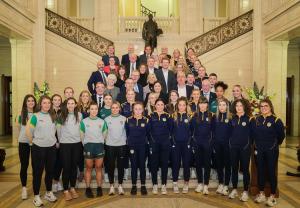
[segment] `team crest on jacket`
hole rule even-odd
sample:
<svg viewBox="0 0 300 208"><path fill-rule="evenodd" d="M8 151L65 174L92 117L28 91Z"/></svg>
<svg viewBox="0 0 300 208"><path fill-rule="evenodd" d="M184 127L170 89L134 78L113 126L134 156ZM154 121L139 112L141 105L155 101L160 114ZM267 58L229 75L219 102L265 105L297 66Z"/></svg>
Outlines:
<svg viewBox="0 0 300 208"><path fill-rule="evenodd" d="M141 127L145 127L145 124L143 123L141 123Z"/></svg>
<svg viewBox="0 0 300 208"><path fill-rule="evenodd" d="M227 123L230 121L227 119L226 118L224 122Z"/></svg>
<svg viewBox="0 0 300 208"><path fill-rule="evenodd" d="M206 121L209 121L209 118L207 116Z"/></svg>
<svg viewBox="0 0 300 208"><path fill-rule="evenodd" d="M242 122L242 126L246 126L246 122Z"/></svg>
<svg viewBox="0 0 300 208"><path fill-rule="evenodd" d="M187 123L188 123L188 119L185 119L184 122Z"/></svg>
<svg viewBox="0 0 300 208"><path fill-rule="evenodd" d="M271 127L272 124L269 122L267 123L267 127Z"/></svg>
<svg viewBox="0 0 300 208"><path fill-rule="evenodd" d="M165 123L166 119L166 118L162 118L162 119Z"/></svg>

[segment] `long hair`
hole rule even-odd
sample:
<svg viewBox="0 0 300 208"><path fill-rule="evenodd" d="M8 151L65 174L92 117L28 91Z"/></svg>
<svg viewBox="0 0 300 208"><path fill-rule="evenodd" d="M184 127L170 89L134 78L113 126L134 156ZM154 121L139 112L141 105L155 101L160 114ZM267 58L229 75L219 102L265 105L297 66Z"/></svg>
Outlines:
<svg viewBox="0 0 300 208"><path fill-rule="evenodd" d="M35 98L32 94L28 94L24 97L23 101L21 113L21 123L22 125L26 125L26 124L28 120L28 113L27 102L29 98L33 98L35 104L33 108L33 113L37 112L38 108L37 110L37 103Z"/></svg>
<svg viewBox="0 0 300 208"><path fill-rule="evenodd" d="M194 114L196 118L197 123L200 123L200 121L203 121L203 117L204 116L200 117L200 109L199 105L205 103L207 104L207 108L205 112L208 112L208 117L210 122L212 118L212 114L213 113L209 112L209 104L208 100L204 97L202 97L204 96L200 97L200 99L197 105L198 105L197 111Z"/></svg>
<svg viewBox="0 0 300 208"><path fill-rule="evenodd" d="M87 112L92 101L90 92L88 90L85 90L81 91L81 92L79 96L78 103L78 105L77 106L79 111L82 112ZM82 102L82 98L81 98L84 93L88 94L89 98L89 100L87 104L86 105Z"/></svg>
<svg viewBox="0 0 300 208"><path fill-rule="evenodd" d="M50 97L46 95L42 95L44 96L41 96L38 103L39 109L40 112L41 110L41 105L44 99L45 100L49 100L51 104L51 106L48 113L49 113L49 114L51 118L52 122L55 122L56 118L56 115L53 109L53 105ZM54 97L53 95L52 97Z"/></svg>
<svg viewBox="0 0 300 208"><path fill-rule="evenodd" d="M232 105L233 106L232 111L232 112L235 116L237 114L236 110L236 106L239 101L243 106L245 114L245 115L250 116L251 116L251 109L249 101L245 99L238 99L234 101Z"/></svg>
<svg viewBox="0 0 300 208"><path fill-rule="evenodd" d="M148 115L149 115L154 111L154 107L152 106L151 105L149 98L151 96L156 96L156 101L158 98L157 93L151 92L150 92L148 97L148 101L147 101L145 109L147 110Z"/></svg>
<svg viewBox="0 0 300 208"><path fill-rule="evenodd" d="M229 101L225 98L222 98L218 99L217 105L219 105L219 103L224 102L225 102L227 107L226 109L227 119L230 119L231 117L230 109L230 105ZM221 114L219 110L219 107L217 107L216 116L217 120L218 119L220 114Z"/></svg>
<svg viewBox="0 0 300 208"><path fill-rule="evenodd" d="M267 103L270 107L270 108L272 115L274 115L275 117L274 107L271 100L268 98L264 98L266 99L261 100L259 104L260 107L262 103ZM261 115L261 110L260 113Z"/></svg>
<svg viewBox="0 0 300 208"><path fill-rule="evenodd" d="M185 101L186 107L186 113L189 119L190 116L191 118L191 113L192 115L190 107L188 103L188 101L186 97L180 97L180 99L179 97L175 106L175 112L173 113L173 117L176 122L178 122L178 115L179 111L178 106L179 102L183 101L184 103Z"/></svg>
<svg viewBox="0 0 300 208"><path fill-rule="evenodd" d="M60 116L62 124L66 124L65 123L68 117L69 113L67 108L67 104L69 100L73 100L76 105L77 103L77 102L75 98L71 97L66 99L66 104L65 108L62 109L61 116ZM74 114L76 121L76 123L79 122L79 111L77 105L74 109Z"/></svg>

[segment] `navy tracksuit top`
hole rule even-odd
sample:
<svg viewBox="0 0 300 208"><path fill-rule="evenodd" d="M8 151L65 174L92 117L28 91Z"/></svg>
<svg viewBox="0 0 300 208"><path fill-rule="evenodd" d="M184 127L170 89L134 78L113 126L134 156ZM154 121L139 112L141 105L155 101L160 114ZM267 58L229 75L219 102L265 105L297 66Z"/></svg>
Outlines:
<svg viewBox="0 0 300 208"><path fill-rule="evenodd" d="M213 126L213 138L214 142L220 143L229 144L229 140L231 135L232 128L231 123L231 119L228 119L227 113L220 113L218 116L218 118L215 114L213 117L213 122L212 120Z"/></svg>
<svg viewBox="0 0 300 208"><path fill-rule="evenodd" d="M127 137L127 142L129 146L140 145L145 145L148 143L149 127L149 122L148 118L144 117L144 115L141 119L137 119L132 116L126 119L125 126Z"/></svg>
<svg viewBox="0 0 300 208"><path fill-rule="evenodd" d="M191 129L193 137L193 141L197 144L209 144L212 138L212 117L210 112L206 111L207 112L198 112L194 113L194 115L191 121Z"/></svg>
<svg viewBox="0 0 300 208"><path fill-rule="evenodd" d="M121 115L125 116L127 118L131 116L132 116L132 105L129 104L131 103L125 102L121 105Z"/></svg>
<svg viewBox="0 0 300 208"><path fill-rule="evenodd" d="M263 148L271 149L276 146L281 144L283 141L285 137L284 126L283 122L280 119L273 115L265 117L259 115L256 119L255 126L255 133L254 140L255 144L258 149Z"/></svg>
<svg viewBox="0 0 300 208"><path fill-rule="evenodd" d="M176 121L173 115L173 129L172 131L173 141L175 144L179 142L180 143L189 143L191 138L190 121L190 116L187 115L187 113L182 113L184 114L177 113L177 119Z"/></svg>
<svg viewBox="0 0 300 208"><path fill-rule="evenodd" d="M166 143L170 142L170 138L172 130L173 125L173 121L170 115L169 114L164 112L164 113L159 116L157 112L152 112L149 117L150 133L150 139L149 137L150 142L162 143Z"/></svg>

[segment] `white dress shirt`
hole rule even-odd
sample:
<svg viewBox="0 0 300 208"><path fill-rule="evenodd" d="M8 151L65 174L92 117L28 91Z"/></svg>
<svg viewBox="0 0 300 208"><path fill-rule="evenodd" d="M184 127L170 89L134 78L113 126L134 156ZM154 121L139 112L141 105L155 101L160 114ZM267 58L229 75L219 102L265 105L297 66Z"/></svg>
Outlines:
<svg viewBox="0 0 300 208"><path fill-rule="evenodd" d="M98 106L102 107L103 101L103 95L98 95L97 93L96 98L97 96L97 102ZM99 103L99 98L101 98L101 103Z"/></svg>
<svg viewBox="0 0 300 208"><path fill-rule="evenodd" d="M178 86L180 85L177 86L178 90L179 97L187 97L186 85L182 86Z"/></svg>
<svg viewBox="0 0 300 208"><path fill-rule="evenodd" d="M205 96L208 101L209 101L210 96L210 92L207 93L203 92L204 98Z"/></svg>
<svg viewBox="0 0 300 208"><path fill-rule="evenodd" d="M163 69L162 67L162 71L165 79L166 87L167 88L166 90L168 93L168 74L169 70L167 69Z"/></svg>

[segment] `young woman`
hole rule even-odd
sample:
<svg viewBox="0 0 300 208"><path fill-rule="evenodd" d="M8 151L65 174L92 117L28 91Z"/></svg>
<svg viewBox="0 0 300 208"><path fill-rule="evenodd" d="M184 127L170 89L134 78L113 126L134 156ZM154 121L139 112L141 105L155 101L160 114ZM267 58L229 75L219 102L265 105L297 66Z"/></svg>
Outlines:
<svg viewBox="0 0 300 208"><path fill-rule="evenodd" d="M221 81L218 81L215 85L214 87L217 98L210 104L210 111L214 113L218 112L217 111L218 105L218 100L226 98L224 96L226 89L227 91L228 85Z"/></svg>
<svg viewBox="0 0 300 208"><path fill-rule="evenodd" d="M174 70L174 69L178 62L178 60L181 55L181 53L179 49L175 49L173 52L173 55L170 61L170 65L172 70Z"/></svg>
<svg viewBox="0 0 300 208"><path fill-rule="evenodd" d="M62 171L62 166L60 158L60 156L59 141L56 134L57 141L56 146L56 156L55 167L54 171L53 180L52 191L55 193L63 190L63 187L61 183L60 182L60 178ZM51 98L52 105L54 112L55 116L55 120L60 119L61 114L61 110L65 107L62 106L66 106L66 102L62 103L62 97L59 95L58 94L54 94ZM67 97L72 97L74 92L72 88L70 87L66 87L64 90L64 96Z"/></svg>
<svg viewBox="0 0 300 208"><path fill-rule="evenodd" d="M174 193L179 193L178 180L179 171L182 161L183 165L184 179L184 184L183 188L182 193L188 193L189 186L188 185L190 177L190 173L191 147L191 136L190 125L191 113L189 108L187 99L184 97L180 97L177 101L176 107L173 116L173 127L172 131L173 141L171 152L172 156L172 168L173 190Z"/></svg>
<svg viewBox="0 0 300 208"><path fill-rule="evenodd" d="M209 113L208 100L204 97L202 97L199 102L197 112L195 112L193 117L191 120L191 128L194 147L193 147L195 154L196 169L197 175L198 184L195 190L198 193L203 192L203 194L208 195L209 193L208 189L210 174L211 163L212 141L212 116L210 112ZM204 175L202 169L204 167Z"/></svg>
<svg viewBox="0 0 300 208"><path fill-rule="evenodd" d="M260 115L256 119L255 134L256 136L254 140L256 149L255 151L257 162L257 169L258 183L260 192L255 200L258 204L259 203L266 201L266 197L264 192L265 184L265 168L267 171L271 189L270 197L267 199L267 205L271 207L275 206L277 203L275 196L277 188L277 180L275 172L277 168L279 152L279 146L283 141L285 137L284 125L280 118L276 117L272 103L269 99L265 99L260 102Z"/></svg>
<svg viewBox="0 0 300 208"><path fill-rule="evenodd" d="M118 95L120 92L120 88L116 87L115 84L117 82L117 78L115 74L109 74L107 77L107 84L105 92L107 94L111 94L113 101L115 101L116 100Z"/></svg>
<svg viewBox="0 0 300 208"><path fill-rule="evenodd" d="M168 104L166 106L166 110L171 116L175 111L175 107L177 103L177 101L179 97L178 91L174 90L172 90L171 92L170 90Z"/></svg>
<svg viewBox="0 0 300 208"><path fill-rule="evenodd" d="M31 150L28 137L27 138L25 130L26 128L26 124L33 114L33 113L37 112L37 105L36 100L34 96L30 94L29 94L24 97L21 113L17 118L16 120L16 124L19 128L19 135L18 139L19 145L18 151L19 149L19 157L21 166L20 173L20 178L22 186L22 192L21 197L24 201L28 197L26 185L27 185L27 171L29 164L30 154Z"/></svg>
<svg viewBox="0 0 300 208"><path fill-rule="evenodd" d="M109 65L105 66L103 70L104 70L104 71L107 75L110 74L118 74L119 67L118 66L116 63L116 62L114 57L110 57L109 60Z"/></svg>
<svg viewBox="0 0 300 208"><path fill-rule="evenodd" d="M107 117L111 114L111 106L113 102L113 98L111 94L105 94L103 97L104 101L103 99L104 103L104 106L103 106L98 114L98 115L101 119L105 119Z"/></svg>
<svg viewBox="0 0 300 208"><path fill-rule="evenodd" d="M122 87L123 87L125 83L126 78L127 80L126 74L126 70L125 66L121 65L119 69L117 75L116 73L117 79L117 80L115 84L115 86L119 88L120 90L121 88Z"/></svg>
<svg viewBox="0 0 300 208"><path fill-rule="evenodd" d="M105 157L107 157L106 161L108 170L108 175L110 186L109 195L115 195L114 181L114 177L115 164L117 164L118 174L118 195L124 195L123 185L124 169L124 163L125 163L124 159L127 154L126 138L126 134L125 127L126 117L120 115L121 106L118 102L114 101L111 107L112 114L104 119L107 124L108 128L108 135L106 141L105 140L106 146L106 152Z"/></svg>
<svg viewBox="0 0 300 208"><path fill-rule="evenodd" d="M161 99L157 99L155 102L155 111L149 115L150 133L150 158L151 158L150 162L151 172L153 187L153 194L158 194L158 183L157 178L159 166L161 169L161 194L167 194L166 183L167 183L168 165L170 150L170 142L172 127L172 123L173 125L172 119L169 114L164 111L165 107L164 101Z"/></svg>
<svg viewBox="0 0 300 208"><path fill-rule="evenodd" d="M163 100L166 105L168 101L168 98L166 94L162 92L162 86L160 82L158 81L157 80L154 84L153 88L153 92L157 94L157 97ZM149 93L147 97L146 95L145 103L149 102L148 101L148 99Z"/></svg>
<svg viewBox="0 0 300 208"><path fill-rule="evenodd" d="M198 112L198 105L201 95L201 93L199 89L194 89L192 92L189 105L190 105L191 111L194 112Z"/></svg>
<svg viewBox="0 0 300 208"><path fill-rule="evenodd" d="M80 124L80 128L82 141L84 145L84 152L86 168L85 173L85 177L86 189L85 194L87 198L93 198L94 195L90 187L91 179L91 175L93 167L95 167L96 174L97 190L97 195L98 197L103 195L102 190L102 169L104 153L104 140L106 136L107 130L107 125L105 121L98 117L97 118L98 112L98 107L97 103L91 103L89 111L90 111L90 116L82 120Z"/></svg>
<svg viewBox="0 0 300 208"><path fill-rule="evenodd" d="M148 71L147 66L146 64L141 64L139 67L140 77L137 83L141 85L143 87L145 87L147 84Z"/></svg>
<svg viewBox="0 0 300 208"><path fill-rule="evenodd" d="M32 166L33 186L34 198L33 202L35 206L39 207L43 205L43 203L40 197L40 191L41 181L44 168L46 173L45 176L45 180L46 190L45 199L51 202L55 202L57 199L52 191L52 184L54 169L56 158L56 145L57 139L55 135L56 131L55 122L55 114L52 113L52 108L51 101L50 97L46 96L42 96L39 101L40 111L32 115L26 126L26 135L29 139L29 142L32 143Z"/></svg>
<svg viewBox="0 0 300 208"><path fill-rule="evenodd" d="M141 187L141 195L147 195L146 182L146 170L145 166L146 154L146 144L148 143L149 127L149 122L147 118L143 116L144 110L144 105L140 102L136 102L133 106L133 115L126 120L125 126L127 137L127 142L129 149L130 153L131 171L131 178L132 182L131 195L137 195L137 169L139 168L140 173Z"/></svg>
<svg viewBox="0 0 300 208"><path fill-rule="evenodd" d="M148 101L146 104L145 111L145 115L148 116L152 114L153 111L154 113L155 107L155 103L158 98L158 97L157 93L151 92L150 94L149 92Z"/></svg>
<svg viewBox="0 0 300 208"><path fill-rule="evenodd" d="M218 176L218 180L219 184L216 193L226 196L228 195L228 188L230 180L231 174L230 158L229 143L229 139L231 135L231 115L229 111L230 106L228 100L224 98L220 98L218 101L218 106L216 114L213 117L213 148L215 152L216 162L216 167ZM225 177L224 174L224 167L225 169Z"/></svg>
<svg viewBox="0 0 300 208"><path fill-rule="evenodd" d="M243 173L243 185L244 190L241 195L240 200L244 202L248 201L249 198L248 191L250 179L249 166L250 161L251 149L253 135L253 131L255 123L254 119L250 117L250 107L248 103L245 99L238 99L233 102L233 116L231 122L232 127L232 131L231 136L229 141L230 147L230 157L232 169L232 173L231 177L232 179L233 189L229 195L229 199L233 199L238 196L237 188L238 178L239 164Z"/></svg>
<svg viewBox="0 0 300 208"><path fill-rule="evenodd" d="M66 108L62 109L61 116L57 123L57 132L60 145L60 158L63 168L62 177L64 192L64 196L66 201L78 198L79 197L75 189L77 174L77 167L79 162L80 156L82 153L82 145L80 137L80 122L82 118L82 114L78 111L77 104L76 100L71 97L66 100Z"/></svg>
<svg viewBox="0 0 300 208"><path fill-rule="evenodd" d="M147 94L154 91L153 87L154 89L154 84L157 80L156 76L153 72L152 74L149 74L147 78L147 84L143 89L143 99L145 100L147 95L149 95Z"/></svg>
<svg viewBox="0 0 300 208"><path fill-rule="evenodd" d="M132 107L135 102L135 95L136 95L134 91L132 90L128 90L126 93L126 102L121 105L121 115L125 116L127 118L131 116L132 114Z"/></svg>

